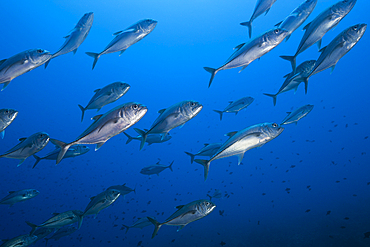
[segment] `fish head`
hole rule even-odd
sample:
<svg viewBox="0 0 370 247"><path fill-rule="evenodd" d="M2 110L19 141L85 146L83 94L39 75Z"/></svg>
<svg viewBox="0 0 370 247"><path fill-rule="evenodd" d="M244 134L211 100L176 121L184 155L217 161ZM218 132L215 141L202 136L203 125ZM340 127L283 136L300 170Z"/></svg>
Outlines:
<svg viewBox="0 0 370 247"><path fill-rule="evenodd" d="M92 26L93 21L94 17L94 16L93 12L88 12L90 13L85 13L82 18L81 18L76 26L81 28L86 27Z"/></svg>
<svg viewBox="0 0 370 247"><path fill-rule="evenodd" d="M114 92L120 97L127 93L127 92L130 88L130 85L126 83L122 82L116 82L113 88Z"/></svg>
<svg viewBox="0 0 370 247"><path fill-rule="evenodd" d="M204 215L208 215L210 213L215 209L216 205L212 202L208 200L201 200L196 204L198 204L197 207L196 207L199 212Z"/></svg>
<svg viewBox="0 0 370 247"><path fill-rule="evenodd" d="M352 42L356 42L360 40L361 36L362 37L366 30L367 26L367 24L357 24L347 29L346 32L347 35Z"/></svg>
<svg viewBox="0 0 370 247"><path fill-rule="evenodd" d="M166 133L168 134L164 137L163 141L167 141L171 139L173 137L169 134L171 133Z"/></svg>
<svg viewBox="0 0 370 247"><path fill-rule="evenodd" d="M17 111L13 109L0 109L0 119L5 122L8 123L12 122L17 116L18 115L18 111Z"/></svg>
<svg viewBox="0 0 370 247"><path fill-rule="evenodd" d="M181 107L183 112L185 113L185 115L189 117L189 119L194 117L201 111L203 107L199 102L193 101L184 101Z"/></svg>
<svg viewBox="0 0 370 247"><path fill-rule="evenodd" d="M50 139L49 135L45 132L38 132L32 136L33 142L37 147L39 149L41 149L45 147L49 141Z"/></svg>
<svg viewBox="0 0 370 247"><path fill-rule="evenodd" d="M120 195L120 191L115 189L109 189L106 191L106 195L109 200L115 201Z"/></svg>
<svg viewBox="0 0 370 247"><path fill-rule="evenodd" d="M313 105L307 104L309 105L305 105L302 110L302 115L306 115L310 112L311 112L314 106L315 105Z"/></svg>
<svg viewBox="0 0 370 247"><path fill-rule="evenodd" d="M149 33L156 27L157 23L157 21L152 19L145 19L141 21L140 21L139 25L142 30L147 33Z"/></svg>
<svg viewBox="0 0 370 247"><path fill-rule="evenodd" d="M119 117L123 118L129 121L136 122L140 120L146 113L148 109L147 108L145 105L135 102L129 102L131 103L127 103L121 106L119 112Z"/></svg>
<svg viewBox="0 0 370 247"><path fill-rule="evenodd" d="M32 49L28 51L27 52L27 56L31 63L35 65L41 65L48 61L52 56L49 51L42 49Z"/></svg>
<svg viewBox="0 0 370 247"><path fill-rule="evenodd" d="M266 39L271 45L275 45L279 44L285 39L289 32L287 30L280 28L277 28L270 30L264 35L266 35Z"/></svg>
<svg viewBox="0 0 370 247"><path fill-rule="evenodd" d="M28 244L30 244L36 241L38 238L36 235L29 235L25 237L25 242Z"/></svg>
<svg viewBox="0 0 370 247"><path fill-rule="evenodd" d="M27 198L31 198L36 196L41 193L37 190L35 189L31 189L27 191L27 195L26 196Z"/></svg>
<svg viewBox="0 0 370 247"><path fill-rule="evenodd" d="M79 155L80 154L84 154L86 153L91 149L87 146L83 145L79 145L78 148Z"/></svg>
<svg viewBox="0 0 370 247"><path fill-rule="evenodd" d="M336 16L340 18L344 16L350 12L354 6L356 4L357 0L343 0L339 2L332 6L332 10L336 15Z"/></svg>
<svg viewBox="0 0 370 247"><path fill-rule="evenodd" d="M267 140L271 140L275 138L281 134L283 131L285 129L278 124L276 123L266 123L262 125L262 131L265 135L265 137Z"/></svg>

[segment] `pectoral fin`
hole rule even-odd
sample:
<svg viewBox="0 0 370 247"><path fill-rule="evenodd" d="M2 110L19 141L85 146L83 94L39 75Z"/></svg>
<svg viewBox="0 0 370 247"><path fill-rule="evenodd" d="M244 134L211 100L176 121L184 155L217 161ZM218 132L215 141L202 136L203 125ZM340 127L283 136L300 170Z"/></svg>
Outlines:
<svg viewBox="0 0 370 247"><path fill-rule="evenodd" d="M177 232L183 229L186 225L182 225L178 227Z"/></svg>
<svg viewBox="0 0 370 247"><path fill-rule="evenodd" d="M99 148L100 150L100 147L106 142L101 142L96 144L95 150L96 152Z"/></svg>
<svg viewBox="0 0 370 247"><path fill-rule="evenodd" d="M237 155L238 159L238 165L240 165L243 159L244 155L244 153L239 154Z"/></svg>
<svg viewBox="0 0 370 247"><path fill-rule="evenodd" d="M0 90L2 91L8 86L11 81L11 80L7 81L3 83L3 88Z"/></svg>
<svg viewBox="0 0 370 247"><path fill-rule="evenodd" d="M238 131L232 131L234 132L230 132L226 134L224 135L227 136L231 137L235 135Z"/></svg>

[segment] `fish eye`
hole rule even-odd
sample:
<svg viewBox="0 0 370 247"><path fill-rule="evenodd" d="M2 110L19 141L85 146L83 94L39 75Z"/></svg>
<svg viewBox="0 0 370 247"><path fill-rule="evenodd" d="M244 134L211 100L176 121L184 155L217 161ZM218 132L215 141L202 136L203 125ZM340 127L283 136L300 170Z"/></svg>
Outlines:
<svg viewBox="0 0 370 247"><path fill-rule="evenodd" d="M44 51L40 49L39 50L38 48L37 53L42 53Z"/></svg>
<svg viewBox="0 0 370 247"><path fill-rule="evenodd" d="M355 32L358 28L358 27L357 25L352 28Z"/></svg>
<svg viewBox="0 0 370 247"><path fill-rule="evenodd" d="M195 106L195 103L193 102L191 102L191 106Z"/></svg>
<svg viewBox="0 0 370 247"><path fill-rule="evenodd" d="M275 34L277 34L279 33L279 29L275 29L274 33L275 31Z"/></svg>
<svg viewBox="0 0 370 247"><path fill-rule="evenodd" d="M275 129L278 125L276 123L273 123L272 125Z"/></svg>
<svg viewBox="0 0 370 247"><path fill-rule="evenodd" d="M133 107L133 109L138 109L138 105L136 104L134 104Z"/></svg>
<svg viewBox="0 0 370 247"><path fill-rule="evenodd" d="M8 114L10 112L7 110L5 110L5 114Z"/></svg>

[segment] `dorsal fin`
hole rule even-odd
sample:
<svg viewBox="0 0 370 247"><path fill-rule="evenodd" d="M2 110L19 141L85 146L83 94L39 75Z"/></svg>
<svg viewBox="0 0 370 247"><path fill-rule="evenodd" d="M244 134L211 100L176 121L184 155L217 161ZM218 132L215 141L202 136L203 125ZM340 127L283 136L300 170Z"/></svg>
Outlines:
<svg viewBox="0 0 370 247"><path fill-rule="evenodd" d="M96 92L96 93L100 91L102 89L97 89L93 91Z"/></svg>
<svg viewBox="0 0 370 247"><path fill-rule="evenodd" d="M184 207L186 205L180 205L175 207L176 209L180 209Z"/></svg>
<svg viewBox="0 0 370 247"><path fill-rule="evenodd" d="M56 216L60 214L61 213L51 213L55 216Z"/></svg>
<svg viewBox="0 0 370 247"><path fill-rule="evenodd" d="M291 114L291 112L286 112L287 114Z"/></svg>
<svg viewBox="0 0 370 247"><path fill-rule="evenodd" d="M233 102L234 101L229 101L229 104L232 104Z"/></svg>
<svg viewBox="0 0 370 247"><path fill-rule="evenodd" d="M96 196L94 196L90 198L91 201L95 199Z"/></svg>
<svg viewBox="0 0 370 247"><path fill-rule="evenodd" d="M283 21L278 22L280 23L275 24L275 27L278 27Z"/></svg>
<svg viewBox="0 0 370 247"><path fill-rule="evenodd" d="M14 191L9 191L9 194L16 192Z"/></svg>
<svg viewBox="0 0 370 247"><path fill-rule="evenodd" d="M166 109L162 109L157 112L161 114L166 110Z"/></svg>
<svg viewBox="0 0 370 247"><path fill-rule="evenodd" d="M0 65L1 65L8 59L2 59L4 60L0 60Z"/></svg>
<svg viewBox="0 0 370 247"><path fill-rule="evenodd" d="M205 143L204 145L205 147L209 145L209 143Z"/></svg>
<svg viewBox="0 0 370 247"><path fill-rule="evenodd" d="M23 138L22 138L17 139L21 142L22 142L28 138L25 137Z"/></svg>
<svg viewBox="0 0 370 247"><path fill-rule="evenodd" d="M234 132L230 132L226 134L224 135L227 136L231 137L235 135L238 131L232 131Z"/></svg>
<svg viewBox="0 0 370 247"><path fill-rule="evenodd" d="M92 120L96 120L95 121L101 118L103 114L99 114L101 115L97 115L92 118Z"/></svg>
<svg viewBox="0 0 370 247"><path fill-rule="evenodd" d="M304 30L308 29L308 28L311 23L311 22L307 24L303 29Z"/></svg>
<svg viewBox="0 0 370 247"><path fill-rule="evenodd" d="M125 183L121 186L125 186L127 184Z"/></svg>
<svg viewBox="0 0 370 247"><path fill-rule="evenodd" d="M240 44L234 48L234 50L238 50L246 43L242 43Z"/></svg>

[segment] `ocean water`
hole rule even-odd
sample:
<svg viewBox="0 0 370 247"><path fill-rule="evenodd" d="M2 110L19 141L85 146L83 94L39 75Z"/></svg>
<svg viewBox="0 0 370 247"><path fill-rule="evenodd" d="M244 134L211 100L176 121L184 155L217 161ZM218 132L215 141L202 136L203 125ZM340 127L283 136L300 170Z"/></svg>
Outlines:
<svg viewBox="0 0 370 247"><path fill-rule="evenodd" d="M86 12L94 12L94 23L88 36L75 55L71 53L53 59L45 70L42 66L14 79L4 91L0 92L0 108L13 108L19 111L17 118L6 130L5 138L0 140L0 154L4 153L18 143L18 139L43 130L53 138L70 143L89 126L93 117L126 102L136 101L146 105L149 111L134 127L142 129L149 128L158 115L158 111L183 100L197 100L203 105L202 111L182 128L173 129L170 133L173 137L168 142L146 146L140 152L138 140L126 145L126 136L122 134L113 137L95 153L93 144L87 154L71 159L66 159L56 166L55 161L43 160L32 170L35 158L29 157L19 168L17 160L0 158L1 198L11 191L32 188L41 191L39 196L11 207L1 205L0 239L8 239L31 232L25 220L39 225L54 214L72 210L84 210L91 198L111 186L125 183L136 191L118 199L109 207L101 211L95 219L90 216L84 218L81 229L57 241L49 240L48 246L246 246L370 246L370 240L363 235L370 230L368 206L370 202L369 97L370 87L368 80L369 34L365 34L355 47L340 60L332 74L329 69L310 78L307 95L302 84L296 93L289 91L278 96L277 105L273 106L271 99L262 93L276 93L284 81L283 76L291 71L290 64L278 56L294 54L303 34L302 27L337 0L319 0L313 13L303 25L293 33L288 42L284 42L239 73L240 68L220 71L208 89L210 75L202 67L219 68L232 53L234 47L249 40L247 29L238 23L249 20L255 6L256 0L212 1L148 1L71 1L62 1L3 1L0 18L2 25L0 57L4 59L27 49L42 48L54 54L64 42L63 38ZM192 163L184 151L195 153L206 143L227 141L223 134L263 122L281 122L288 112L306 104L314 105L312 112L295 124L287 125L280 136L263 146L246 152L242 164L238 166L236 156L212 162L207 182L203 178L203 166ZM212 201L218 206L212 213L177 232L174 226L163 226L152 240L153 225L142 229L133 228L126 232L122 225L131 225L139 218L150 216L162 222L175 211L175 207L200 199L205 199L216 189L221 190L223 197ZM120 57L118 53L103 55L91 71L93 59L84 52L100 52L113 38L112 33L125 29L137 21L147 17L159 21L152 33L129 48ZM127 94L114 103L104 106L99 112L88 110L82 123L78 104L85 106L93 95L95 90L115 81L124 81L132 86ZM278 0L267 15L258 17L253 24L253 38L266 31L285 18L303 0ZM326 45L345 28L360 23L369 23L370 2L359 0L351 12L332 30L324 36L322 46ZM255 102L237 115L225 113L221 122L213 109L222 110L232 101L247 96L253 97ZM172 173L168 168L158 176L149 177L139 173L143 167L156 163L159 159L165 166L174 161ZM313 46L298 56L297 63L318 58L317 45ZM50 142L38 155L43 156L55 148ZM137 134L132 127L125 132L131 135ZM44 239L33 246L45 246Z"/></svg>

